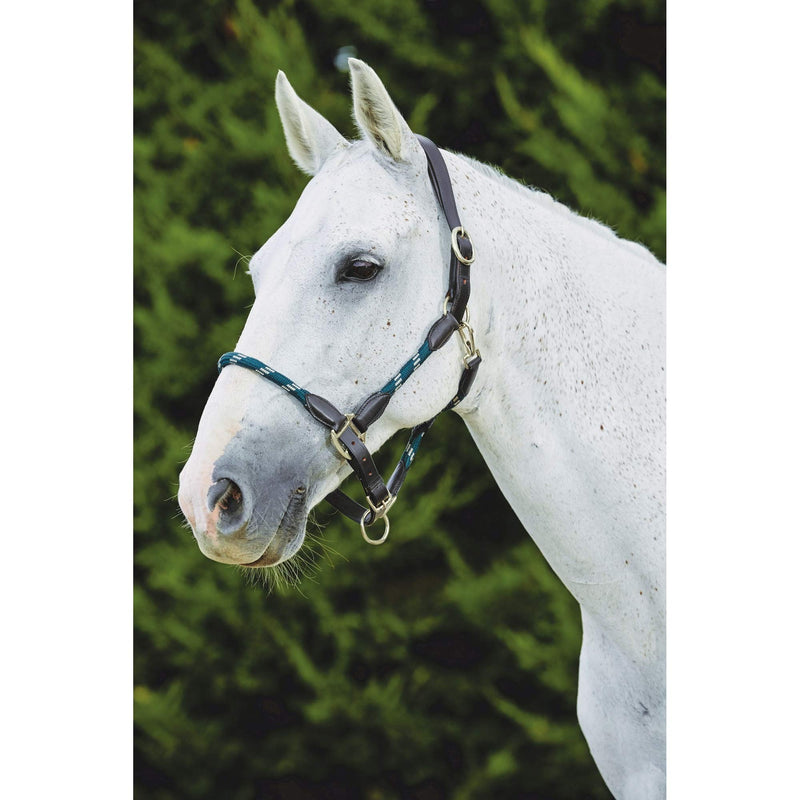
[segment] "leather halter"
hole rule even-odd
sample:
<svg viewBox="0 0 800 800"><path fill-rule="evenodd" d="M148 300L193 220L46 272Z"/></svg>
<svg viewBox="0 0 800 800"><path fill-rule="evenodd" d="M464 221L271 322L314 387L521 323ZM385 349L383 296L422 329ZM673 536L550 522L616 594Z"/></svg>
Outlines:
<svg viewBox="0 0 800 800"><path fill-rule="evenodd" d="M451 248L448 292L445 298L443 315L433 323L421 347L386 385L366 398L354 413L345 415L327 400L302 388L261 361L237 352L224 353L218 361L218 371L231 364L250 369L283 388L300 401L313 418L330 429L332 443L342 458L346 459L364 489L369 508L364 507L337 489L325 497L328 502L352 520L359 523L365 540L372 544L381 544L386 540L389 530L388 512L395 500L422 440L438 415L414 427L402 456L388 481L384 482L364 441L367 430L384 412L392 396L431 353L440 349L457 330L465 347L464 366L456 393L443 410L452 409L466 396L473 384L481 361L480 353L475 347L467 306L470 293L470 266L474 259L472 242L460 221L449 175L443 157L435 144L425 137L417 136L427 158L429 178L451 233ZM371 539L365 528L382 517L385 522L383 535L378 539Z"/></svg>

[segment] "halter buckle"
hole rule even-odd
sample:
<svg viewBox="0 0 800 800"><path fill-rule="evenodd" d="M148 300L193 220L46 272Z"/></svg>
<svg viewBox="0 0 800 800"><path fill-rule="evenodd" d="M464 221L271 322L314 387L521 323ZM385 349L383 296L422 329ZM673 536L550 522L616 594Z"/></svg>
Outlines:
<svg viewBox="0 0 800 800"><path fill-rule="evenodd" d="M451 230L451 246L456 257L462 264L469 265L473 263L475 259L475 250L470 237L466 230L463 226L457 226ZM468 240L472 248L472 256L468 258L462 254L459 246L458 239L459 236Z"/></svg>
<svg viewBox="0 0 800 800"><path fill-rule="evenodd" d="M339 431L331 430L330 434L332 443L338 452L344 459L348 461L352 459L351 455L341 444L340 439L348 427L350 428L363 443L365 440L366 432L360 432L353 422L354 414L345 414L345 422Z"/></svg>
<svg viewBox="0 0 800 800"><path fill-rule="evenodd" d="M378 505L376 506L372 501L368 495L366 499L374 514L372 525L377 520L386 516L397 499L396 495L388 494L387 498Z"/></svg>

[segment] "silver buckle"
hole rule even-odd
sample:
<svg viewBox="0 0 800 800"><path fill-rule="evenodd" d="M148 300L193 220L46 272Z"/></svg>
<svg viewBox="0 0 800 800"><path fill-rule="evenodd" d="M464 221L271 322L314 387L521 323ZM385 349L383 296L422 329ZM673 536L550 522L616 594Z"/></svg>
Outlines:
<svg viewBox="0 0 800 800"><path fill-rule="evenodd" d="M457 226L451 230L451 245L454 253L459 261L465 265L469 265L473 263L475 259L475 249L470 237L466 230L463 226ZM471 258L467 258L461 254L457 238L459 236L466 238L472 246L472 250L473 254Z"/></svg>

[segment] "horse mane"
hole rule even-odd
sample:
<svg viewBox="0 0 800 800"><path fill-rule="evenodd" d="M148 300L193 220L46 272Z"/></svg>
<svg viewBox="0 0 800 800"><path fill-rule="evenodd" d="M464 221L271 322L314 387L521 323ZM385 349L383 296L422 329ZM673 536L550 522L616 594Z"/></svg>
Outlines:
<svg viewBox="0 0 800 800"><path fill-rule="evenodd" d="M542 190L527 185L506 175L500 168L486 164L466 155L459 153L451 153L467 162L471 167L484 176L511 189L538 204L564 217L592 232L627 249L633 254L646 260L662 264L649 249L640 243L621 238L611 227L593 218L580 215Z"/></svg>

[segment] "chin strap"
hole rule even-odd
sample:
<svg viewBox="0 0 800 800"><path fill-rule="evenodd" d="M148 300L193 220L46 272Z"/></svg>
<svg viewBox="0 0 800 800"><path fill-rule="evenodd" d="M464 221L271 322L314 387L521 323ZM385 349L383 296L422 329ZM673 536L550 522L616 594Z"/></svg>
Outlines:
<svg viewBox="0 0 800 800"><path fill-rule="evenodd" d="M432 353L441 348L457 330L466 352L463 358L463 369L457 391L443 411L450 410L460 403L472 387L481 361L480 352L476 349L467 307L470 291L469 269L474 259L474 250L468 234L460 223L448 171L440 151L429 139L418 136L428 161L428 175L451 232L449 290L444 303L444 313L431 327L421 347L380 390L367 397L353 414L343 414L329 401L302 388L288 378L257 359L235 352L226 353L218 360L218 371L231 364L247 368L283 388L303 405L315 420L329 428L332 446L348 463L364 489L368 507L363 506L337 489L325 497L328 502L352 520L359 523L364 539L371 544L381 544L386 541L390 528L388 512L394 503L423 438L438 415L414 427L402 455L389 480L384 482L364 441L368 428L382 415L393 395ZM384 532L380 538L372 539L365 529L379 519L384 519Z"/></svg>

